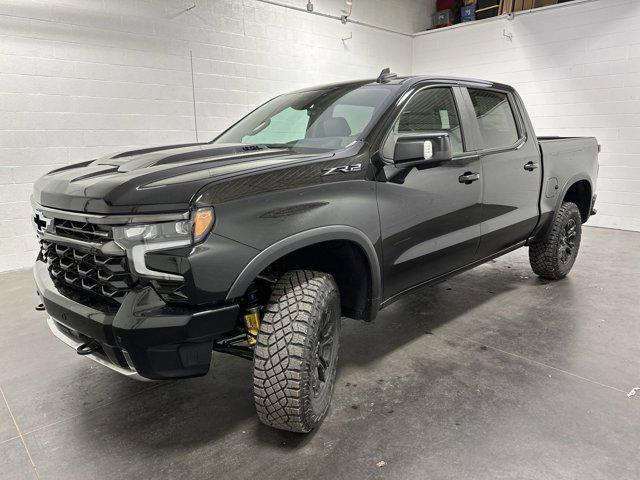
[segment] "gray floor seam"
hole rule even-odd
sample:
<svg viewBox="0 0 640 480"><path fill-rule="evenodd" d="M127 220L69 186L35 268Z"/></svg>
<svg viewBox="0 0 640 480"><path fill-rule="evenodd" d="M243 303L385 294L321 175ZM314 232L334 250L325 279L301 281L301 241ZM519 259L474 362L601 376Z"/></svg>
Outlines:
<svg viewBox="0 0 640 480"><path fill-rule="evenodd" d="M491 349L498 352L521 359L528 362L557 371L581 380L622 393L627 394L625 391L616 387L599 382L562 369L532 359L521 355L498 348L467 337L451 334L452 337L466 340L471 342ZM434 334L447 339L447 334Z"/></svg>
<svg viewBox="0 0 640 480"><path fill-rule="evenodd" d="M142 394L167 385L159 383L150 387L130 395L118 398L110 402L98 406L76 415L61 419L55 422L37 427L20 434L20 436L26 436L67 422L86 415L90 414L103 408L105 408L119 402L133 398Z"/></svg>
<svg viewBox="0 0 640 480"><path fill-rule="evenodd" d="M19 427L7 400L3 390L0 385L0 394L1 394L10 416L19 435L19 437L27 455L32 466L35 475L39 480L39 475L37 471L37 468L34 462L30 452L27 446L22 433Z"/></svg>
<svg viewBox="0 0 640 480"><path fill-rule="evenodd" d="M16 436L11 437L4 440L0 441L0 446L6 443L8 443L16 439L19 439L20 437L20 435L16 435Z"/></svg>

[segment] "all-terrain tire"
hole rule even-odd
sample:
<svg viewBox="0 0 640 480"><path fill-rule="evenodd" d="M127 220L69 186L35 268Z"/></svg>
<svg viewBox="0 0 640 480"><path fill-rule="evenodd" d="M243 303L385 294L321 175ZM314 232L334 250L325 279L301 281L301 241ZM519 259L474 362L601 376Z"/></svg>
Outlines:
<svg viewBox="0 0 640 480"><path fill-rule="evenodd" d="M529 258L532 269L538 275L544 278L556 280L564 278L570 271L578 254L581 238L581 215L577 205L571 202L564 202L554 217L549 232L542 238L534 241L529 247Z"/></svg>
<svg viewBox="0 0 640 480"><path fill-rule="evenodd" d="M259 419L264 423L275 428L297 432L308 432L321 422L328 409L335 381L339 342L340 321L341 317L339 292L331 274L306 270L295 270L286 273L279 279L272 292L264 317L261 322L254 352L253 380L254 384L254 400Z"/></svg>

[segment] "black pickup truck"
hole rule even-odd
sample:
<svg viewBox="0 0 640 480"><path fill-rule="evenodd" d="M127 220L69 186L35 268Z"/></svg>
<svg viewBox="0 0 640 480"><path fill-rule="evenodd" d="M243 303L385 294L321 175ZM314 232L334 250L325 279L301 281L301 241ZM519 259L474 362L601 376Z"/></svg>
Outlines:
<svg viewBox="0 0 640 480"><path fill-rule="evenodd" d="M33 195L33 221L41 247L34 269L37 290L46 309L51 332L80 353L131 378L162 380L206 375L215 350L252 359L255 404L260 420L273 427L308 433L326 415L335 380L341 317L372 321L380 309L417 287L432 284L520 247L528 245L532 271L545 278L562 279L572 267L580 245L581 226L594 211L598 148L595 138L536 137L520 96L510 86L481 80L422 76L400 78L384 70L378 79L321 86L278 96L247 115L211 142L165 146L136 150L60 168L37 180Z"/></svg>

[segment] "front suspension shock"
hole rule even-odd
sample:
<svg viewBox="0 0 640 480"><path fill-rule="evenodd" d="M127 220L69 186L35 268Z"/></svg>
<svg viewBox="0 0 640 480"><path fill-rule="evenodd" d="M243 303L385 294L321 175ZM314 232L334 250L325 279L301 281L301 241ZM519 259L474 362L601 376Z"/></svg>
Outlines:
<svg viewBox="0 0 640 480"><path fill-rule="evenodd" d="M243 315L245 329L247 338L247 343L251 346L256 344L261 319L257 285L253 282L248 288L245 297L245 302L246 306L244 316Z"/></svg>

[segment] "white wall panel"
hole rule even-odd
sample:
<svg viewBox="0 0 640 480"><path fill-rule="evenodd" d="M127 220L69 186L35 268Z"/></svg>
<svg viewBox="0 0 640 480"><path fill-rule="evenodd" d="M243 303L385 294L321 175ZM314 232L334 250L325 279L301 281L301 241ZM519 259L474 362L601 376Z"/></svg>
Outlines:
<svg viewBox="0 0 640 480"><path fill-rule="evenodd" d="M195 140L190 55L192 51L199 139L209 139L247 111L277 93L323 82L375 76L384 65L400 73L438 73L483 77L513 84L523 95L539 134L596 135L603 145L599 186L599 212L591 224L640 230L640 3L633 0L603 0L516 16L513 21L496 20L442 30L413 38L336 21L252 0L198 0L196 9L180 14L191 3L178 0L3 0L0 4L0 271L29 266L36 252L29 220L28 196L35 178L55 167L147 145L187 142ZM434 0L355 1L352 18L409 33L429 26ZM345 3L341 0L314 0L315 10L337 16ZM307 0L280 0L304 8ZM512 42L504 37L503 30L513 34Z"/></svg>
<svg viewBox="0 0 640 480"><path fill-rule="evenodd" d="M35 238L29 222L30 210L28 199L34 179L53 168L127 149L160 144L195 141L190 55L193 51L196 111L200 140L210 139L249 110L277 93L324 82L376 76L384 65L404 74L410 73L411 37L383 32L251 0L198 0L196 9L180 14L191 3L178 0L3 0L0 4L0 220L0 271L31 265L35 257ZM353 10L353 18L410 33L428 25L415 14L423 0L396 0L392 2L377 1L373 10L363 2ZM337 15L343 2L315 1L317 11ZM290 1L298 7L306 2Z"/></svg>
<svg viewBox="0 0 640 480"><path fill-rule="evenodd" d="M538 135L573 135L596 136L602 145L600 160L598 214L589 221L591 225L640 230L640 3L636 0L601 0L593 2L570 4L557 8L549 8L518 15L512 20L504 18L435 31L415 36L413 50L413 74L433 73L476 77L507 83L517 88L527 106ZM504 34L512 34L511 40Z"/></svg>

